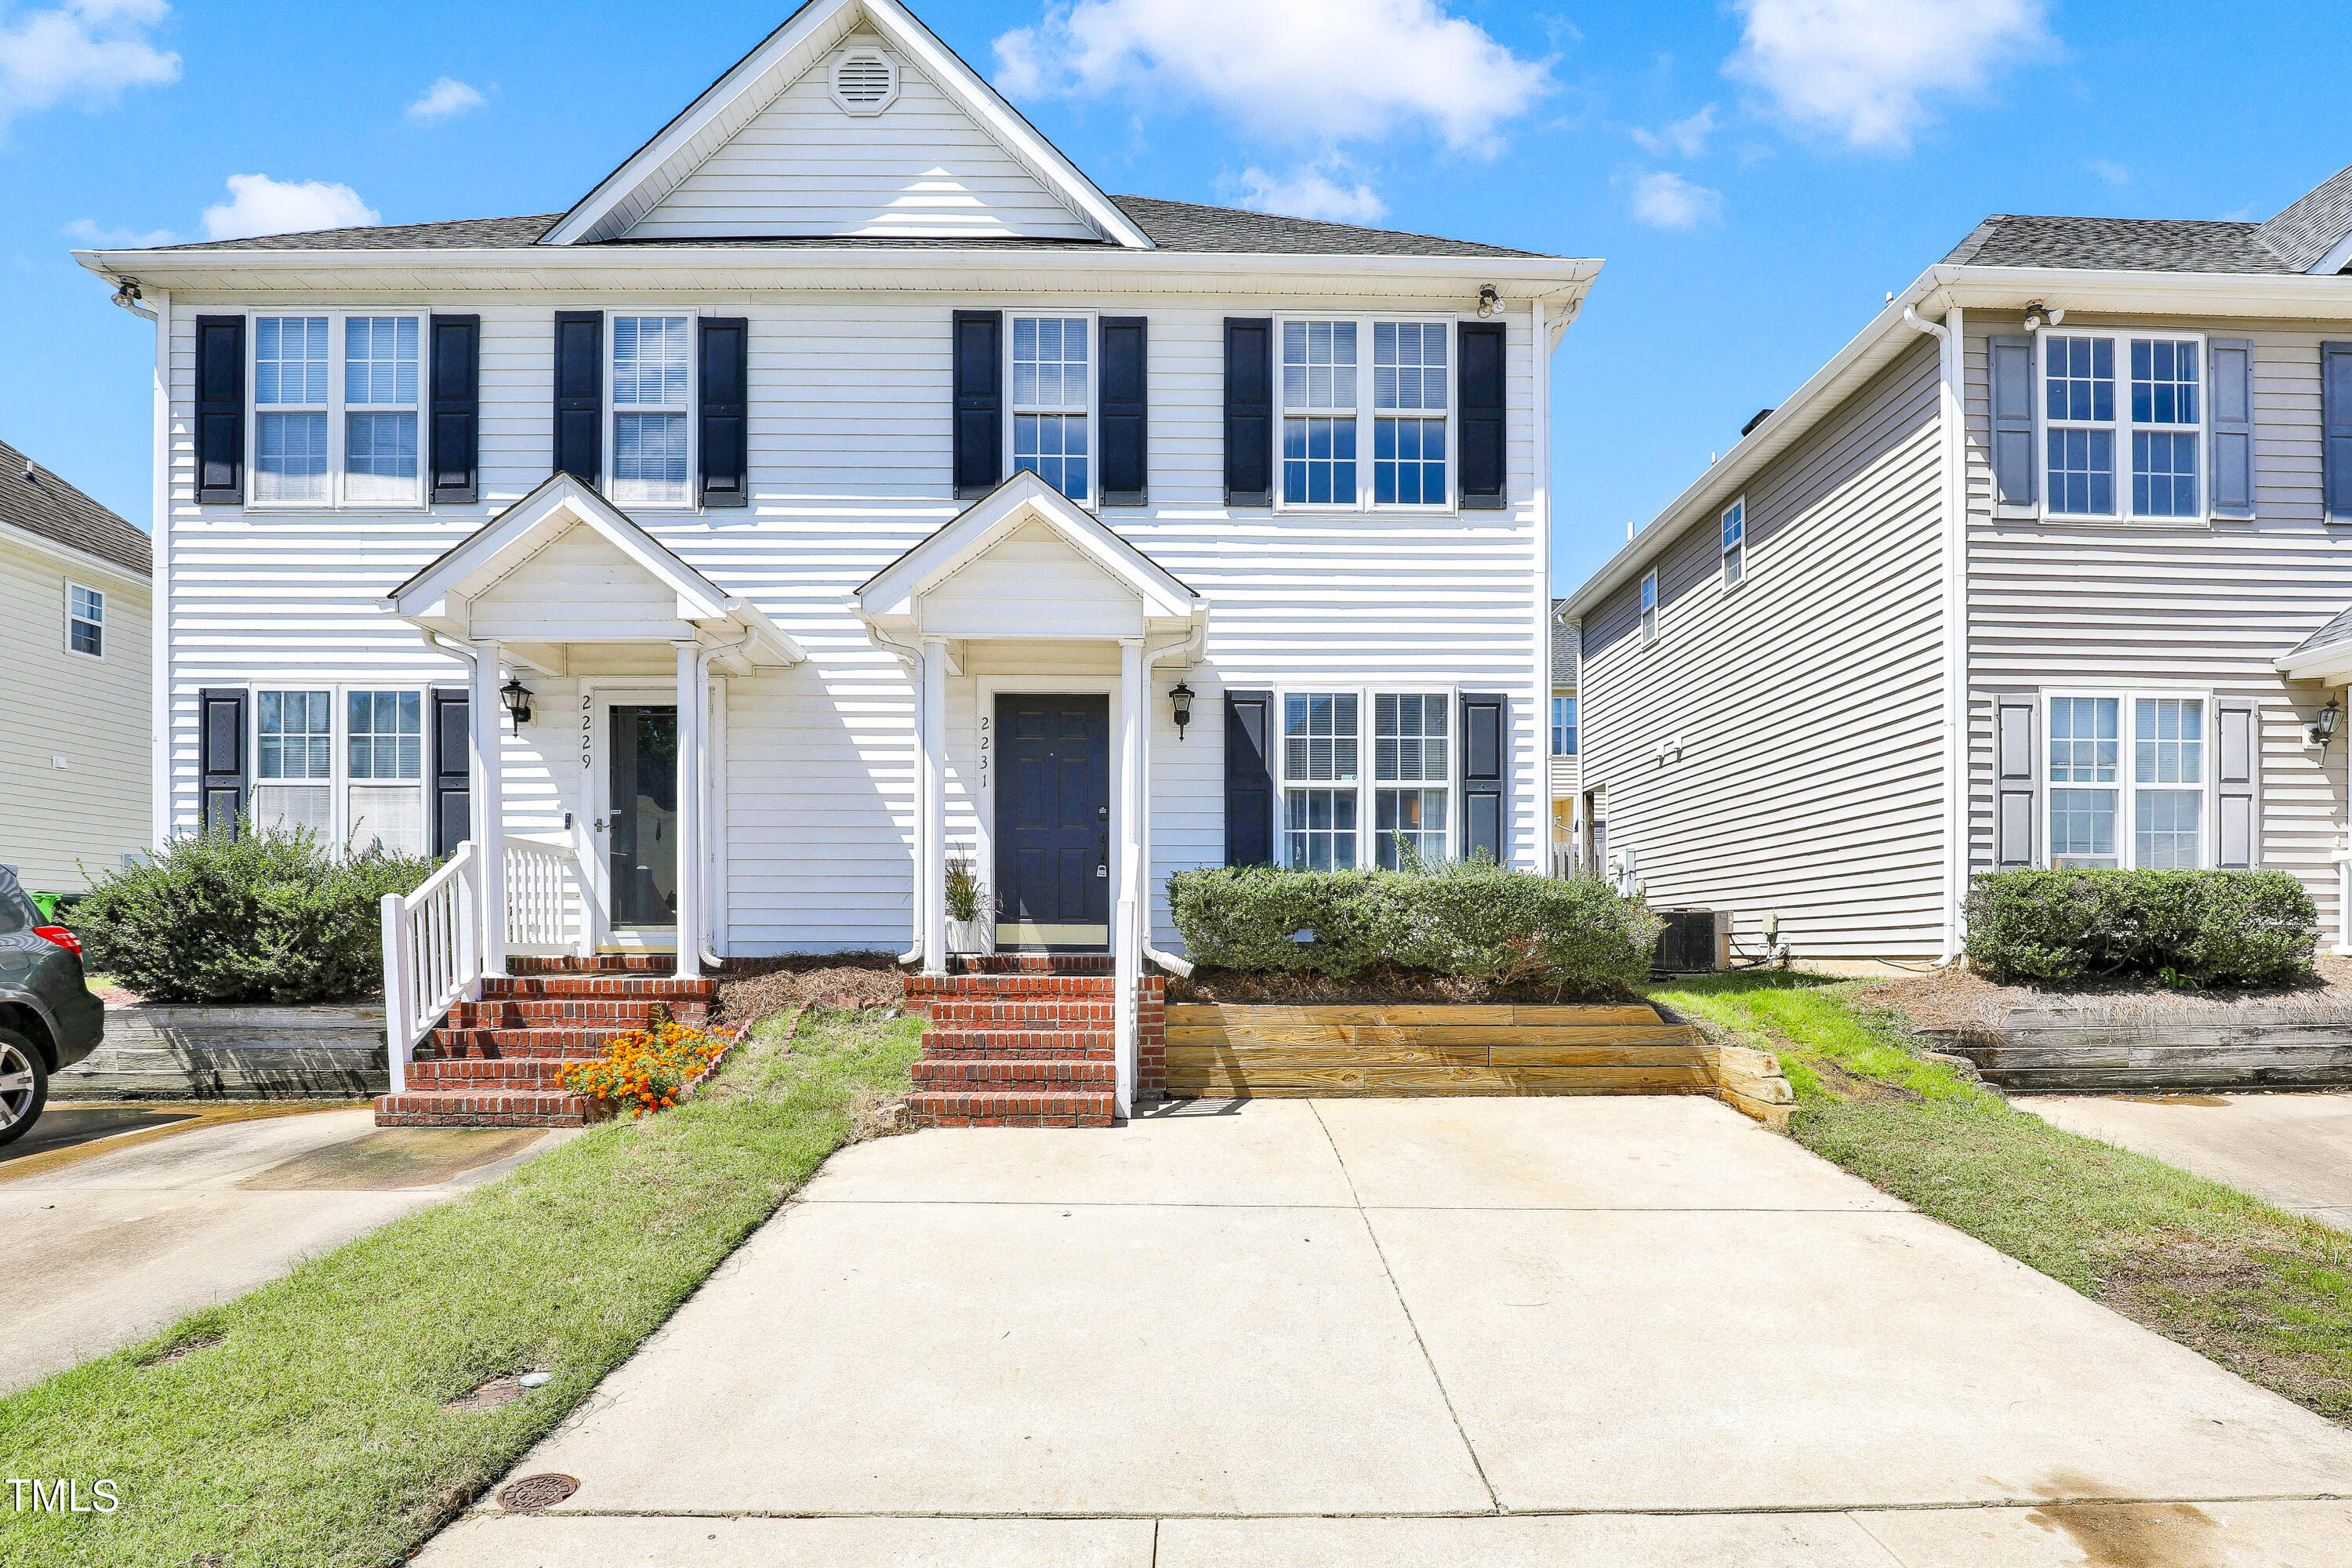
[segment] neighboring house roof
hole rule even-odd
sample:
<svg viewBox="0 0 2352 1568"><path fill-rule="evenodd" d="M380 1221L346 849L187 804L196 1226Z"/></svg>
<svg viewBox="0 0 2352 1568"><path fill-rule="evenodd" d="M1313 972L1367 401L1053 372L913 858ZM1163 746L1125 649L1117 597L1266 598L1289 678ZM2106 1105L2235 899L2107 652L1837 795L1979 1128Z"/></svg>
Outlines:
<svg viewBox="0 0 2352 1568"><path fill-rule="evenodd" d="M1569 601L1561 596L1551 600L1552 617L1551 649L1551 681L1555 688L1575 688L1579 683L1580 629L1574 622L1562 623L1560 616Z"/></svg>
<svg viewBox="0 0 2352 1568"><path fill-rule="evenodd" d="M1110 198L1162 249L1198 253L1478 257L1538 257L1538 253L1465 241L1140 196L1124 195ZM324 230L158 247L165 251L285 250L529 249L563 214ZM574 249L648 244L803 248L852 247L970 249L1115 249L1108 242L1044 238L918 238L877 237L770 237L650 241L614 240Z"/></svg>
<svg viewBox="0 0 2352 1568"><path fill-rule="evenodd" d="M149 535L5 442L0 440L0 523L9 524L54 543L92 555L142 576L152 576L152 546Z"/></svg>

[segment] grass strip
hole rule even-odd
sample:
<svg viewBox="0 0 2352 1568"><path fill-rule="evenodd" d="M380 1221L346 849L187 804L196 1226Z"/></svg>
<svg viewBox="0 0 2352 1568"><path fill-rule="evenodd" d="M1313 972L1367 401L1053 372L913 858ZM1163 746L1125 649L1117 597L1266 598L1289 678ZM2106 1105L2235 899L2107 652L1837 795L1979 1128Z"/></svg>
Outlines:
<svg viewBox="0 0 2352 1568"><path fill-rule="evenodd" d="M1646 992L1657 1004L1777 1053L1799 1099L1789 1130L1801 1144L1880 1188L2254 1382L2336 1421L2352 1424L2352 1237L2151 1158L2065 1131L2008 1102L1953 1066L1927 1056L1896 1016L1857 1000L1864 984L1793 973L1753 972L1679 982Z"/></svg>
<svg viewBox="0 0 2352 1568"><path fill-rule="evenodd" d="M757 1029L696 1098L673 1111L597 1126L468 1197L404 1218L235 1301L191 1316L150 1342L77 1367L0 1401L0 1469L7 1476L78 1479L83 1500L100 1478L116 1481L121 1506L110 1515L18 1512L0 1500L0 1566L106 1568L219 1559L234 1568L376 1568L394 1563L477 1497L629 1354L844 1141L872 1101L905 1092L921 1024L867 1014L814 1012ZM551 1373L550 1384L498 1410L453 1412L443 1407L491 1377L533 1369Z"/></svg>

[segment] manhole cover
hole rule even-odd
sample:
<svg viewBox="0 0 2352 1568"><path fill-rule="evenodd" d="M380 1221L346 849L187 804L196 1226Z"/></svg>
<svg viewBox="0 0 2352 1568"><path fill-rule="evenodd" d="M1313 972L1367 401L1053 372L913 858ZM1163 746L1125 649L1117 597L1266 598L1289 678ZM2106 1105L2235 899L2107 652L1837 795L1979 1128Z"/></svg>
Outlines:
<svg viewBox="0 0 2352 1568"><path fill-rule="evenodd" d="M580 1484L576 1479L561 1474L543 1474L522 1479L505 1487L498 1495L501 1506L509 1510L522 1511L542 1510L564 1501L577 1491Z"/></svg>

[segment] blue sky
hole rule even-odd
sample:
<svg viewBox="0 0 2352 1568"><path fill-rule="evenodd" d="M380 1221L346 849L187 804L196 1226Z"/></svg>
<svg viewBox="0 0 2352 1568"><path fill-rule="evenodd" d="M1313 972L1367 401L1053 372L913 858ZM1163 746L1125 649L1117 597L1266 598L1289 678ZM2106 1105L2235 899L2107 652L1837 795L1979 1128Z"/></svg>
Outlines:
<svg viewBox="0 0 2352 1568"><path fill-rule="evenodd" d="M1759 0L1598 6L1560 0L915 0L915 9L1108 190L1294 211L1608 260L1597 290L1555 360L1556 591L1566 592L1689 481L1757 410L1783 397L1900 289L1991 211L2262 218L2352 160L2336 88L2352 26L2339 7L2280 4L2042 4L2036 0ZM162 0L0 0L0 298L9 305L17 372L0 380L0 434L143 526L148 513L151 336L67 256L69 246L363 221L409 222L563 209L790 11L785 0L702 0L691 7L609 4L167 5Z"/></svg>

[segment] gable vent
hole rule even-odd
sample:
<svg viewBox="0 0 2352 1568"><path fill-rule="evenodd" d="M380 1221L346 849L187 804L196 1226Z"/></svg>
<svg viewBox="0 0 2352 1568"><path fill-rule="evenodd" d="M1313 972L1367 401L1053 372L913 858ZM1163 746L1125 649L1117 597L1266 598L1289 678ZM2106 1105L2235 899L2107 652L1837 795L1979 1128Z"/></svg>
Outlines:
<svg viewBox="0 0 2352 1568"><path fill-rule="evenodd" d="M863 116L877 115L887 109L898 93L896 63L887 55L874 51L854 51L836 59L832 75L832 95L844 112Z"/></svg>

